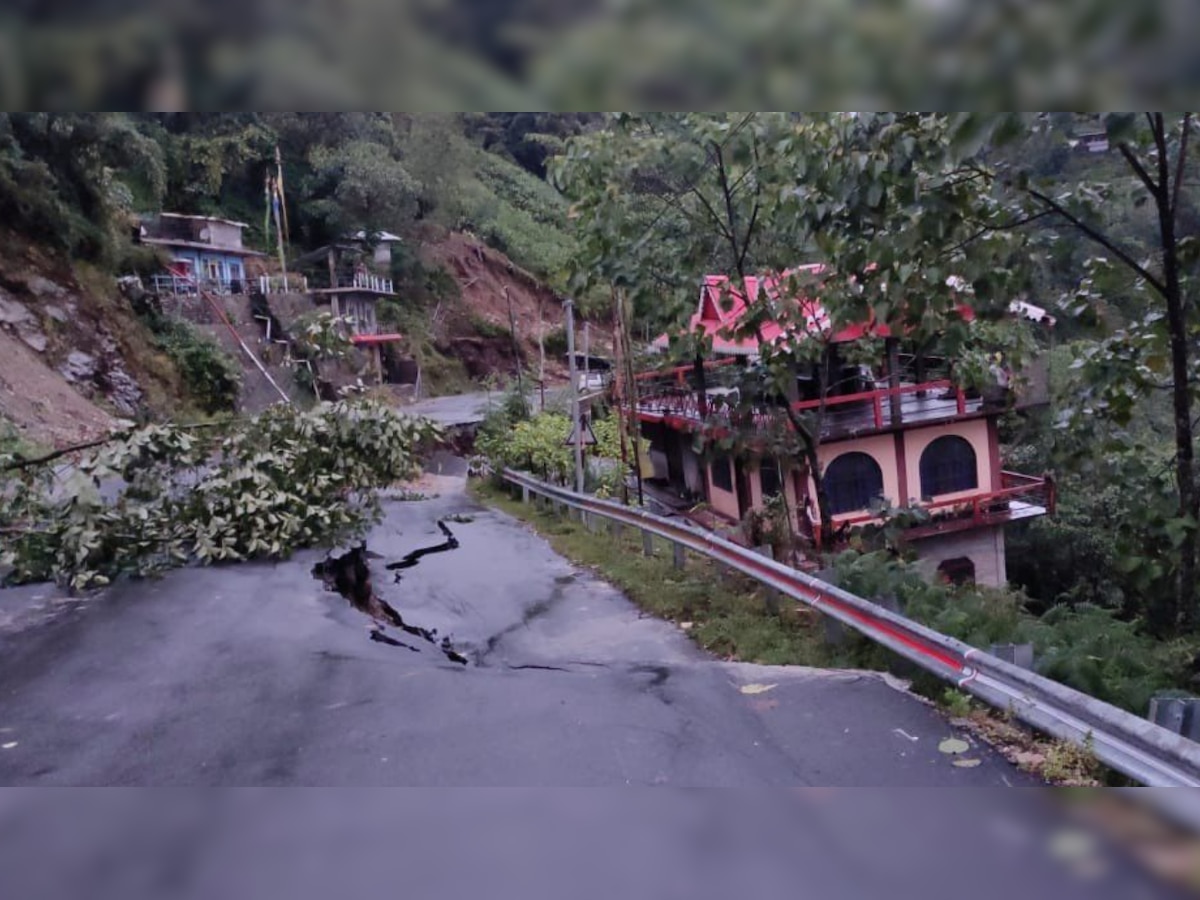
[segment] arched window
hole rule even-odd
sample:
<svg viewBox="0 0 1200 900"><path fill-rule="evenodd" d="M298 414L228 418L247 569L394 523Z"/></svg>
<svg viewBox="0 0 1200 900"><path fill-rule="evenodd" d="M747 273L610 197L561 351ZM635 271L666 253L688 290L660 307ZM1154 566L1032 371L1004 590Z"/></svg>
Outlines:
<svg viewBox="0 0 1200 900"><path fill-rule="evenodd" d="M969 585L975 583L975 564L969 557L958 557L951 559L945 560L938 565L938 573L945 581L957 585Z"/></svg>
<svg viewBox="0 0 1200 900"><path fill-rule="evenodd" d="M972 490L978 487L978 475L975 451L968 441L959 436L947 435L936 439L925 448L920 459L921 497L926 498L962 491Z"/></svg>
<svg viewBox="0 0 1200 900"><path fill-rule="evenodd" d="M879 464L869 455L862 452L848 452L837 457L827 467L824 476L824 485L829 500L831 514L838 514L866 509L883 494L883 477Z"/></svg>

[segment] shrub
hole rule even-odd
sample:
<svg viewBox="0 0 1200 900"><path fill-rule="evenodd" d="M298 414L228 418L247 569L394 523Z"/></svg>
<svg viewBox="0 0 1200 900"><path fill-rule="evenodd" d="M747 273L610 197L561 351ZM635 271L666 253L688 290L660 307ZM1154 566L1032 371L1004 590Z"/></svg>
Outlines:
<svg viewBox="0 0 1200 900"><path fill-rule="evenodd" d="M180 373L187 391L200 409L211 414L235 410L242 384L241 370L235 361L214 341L200 334L194 327L182 322L173 322L163 319L155 335L158 345L171 359Z"/></svg>
<svg viewBox="0 0 1200 900"><path fill-rule="evenodd" d="M997 643L1033 643L1037 670L1047 677L1139 715L1145 715L1152 694L1173 687L1187 687L1196 647L1184 641L1162 643L1145 632L1139 622L1120 621L1113 611L1087 604L1054 607L1039 618L1027 612L1024 595L1013 591L975 587L955 587L927 582L914 567L887 553L858 554L850 550L836 560L837 581L843 588L866 598L895 595L909 617L937 631L983 649Z"/></svg>

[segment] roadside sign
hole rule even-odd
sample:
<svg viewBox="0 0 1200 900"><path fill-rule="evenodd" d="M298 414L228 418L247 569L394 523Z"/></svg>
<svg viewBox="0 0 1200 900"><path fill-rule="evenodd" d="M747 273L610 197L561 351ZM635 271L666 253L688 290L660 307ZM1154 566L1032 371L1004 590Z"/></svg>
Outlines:
<svg viewBox="0 0 1200 900"><path fill-rule="evenodd" d="M577 423L564 443L567 446L574 446L579 440L579 429L581 425L583 429L582 440L582 446L592 446L596 444L597 440L588 420L587 416L580 416L580 423Z"/></svg>

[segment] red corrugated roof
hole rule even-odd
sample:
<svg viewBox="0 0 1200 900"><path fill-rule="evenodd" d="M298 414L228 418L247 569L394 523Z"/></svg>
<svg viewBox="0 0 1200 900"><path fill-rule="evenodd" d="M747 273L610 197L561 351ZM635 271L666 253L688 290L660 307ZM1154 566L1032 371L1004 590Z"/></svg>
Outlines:
<svg viewBox="0 0 1200 900"><path fill-rule="evenodd" d="M781 275L746 276L743 291L730 286L730 278L722 275L706 275L702 287L697 311L689 320L688 332L700 332L712 339L714 353L732 355L758 355L761 340L772 343L785 336L785 325L772 319L765 320L759 328L759 336L732 337L738 321L747 311L747 297L755 298L755 302L769 302L781 299L781 282L796 275L819 276L825 269L824 264L811 264L784 271ZM801 297L796 300L797 308L788 317L798 323L803 321L803 334L836 343L852 342L865 336L886 337L892 335L889 326L871 321L850 325L833 334L830 333L831 321L822 303L817 298ZM967 322L974 318L973 309L961 304L958 311ZM667 346L670 335L662 334L653 342L653 346L661 349Z"/></svg>

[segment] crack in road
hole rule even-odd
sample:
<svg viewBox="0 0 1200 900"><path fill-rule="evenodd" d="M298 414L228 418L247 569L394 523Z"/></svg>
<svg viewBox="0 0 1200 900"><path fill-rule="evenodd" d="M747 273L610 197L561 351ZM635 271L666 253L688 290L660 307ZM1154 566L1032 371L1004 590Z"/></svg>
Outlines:
<svg viewBox="0 0 1200 900"><path fill-rule="evenodd" d="M465 666L470 661L454 648L448 636L437 641L437 629L429 629L407 623L399 612L376 593L371 580L369 559L380 557L368 551L364 543L340 553L334 552L313 567L312 575L323 581L327 588L338 593L348 600L352 607L367 615L374 623L369 635L370 640L419 653L420 648L404 642L388 634L385 629L389 625L437 647L448 660ZM444 543L411 551L401 561L387 565L388 570L411 568L428 554L457 549L460 543L443 521L436 524L447 538Z"/></svg>

